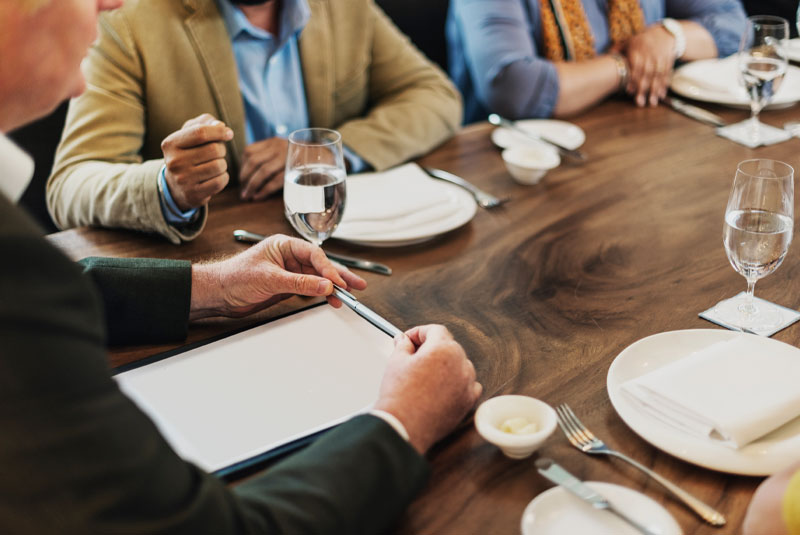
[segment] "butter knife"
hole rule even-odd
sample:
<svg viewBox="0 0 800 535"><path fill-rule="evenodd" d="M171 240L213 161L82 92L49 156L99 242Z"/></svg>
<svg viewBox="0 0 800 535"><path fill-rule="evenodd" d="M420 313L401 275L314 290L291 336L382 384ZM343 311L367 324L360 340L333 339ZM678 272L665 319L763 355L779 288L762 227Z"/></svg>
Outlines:
<svg viewBox="0 0 800 535"><path fill-rule="evenodd" d="M617 516L632 526L645 535L659 535L657 534L633 519L612 505L607 499L574 476L551 459L547 458L539 458L535 464L539 473L543 476L591 505L596 509L601 510L605 510Z"/></svg>
<svg viewBox="0 0 800 535"><path fill-rule="evenodd" d="M324 251L328 258L345 266L372 272L382 274L387 276L392 274L391 268L383 264L371 261L347 256ZM233 234L235 240L242 242L253 243L257 243L265 239L265 236L244 230L234 230Z"/></svg>
<svg viewBox="0 0 800 535"><path fill-rule="evenodd" d="M702 108L693 105L676 98L667 96L661 99L676 111L686 116L709 125L717 127L722 127L726 125L725 121L719 116Z"/></svg>
<svg viewBox="0 0 800 535"><path fill-rule="evenodd" d="M560 154L584 162L587 158L585 154L579 150L575 149L570 149L549 138L538 133L532 132L521 127L515 122L493 113L488 116L488 121L492 124L508 128L532 140L548 144L556 148Z"/></svg>

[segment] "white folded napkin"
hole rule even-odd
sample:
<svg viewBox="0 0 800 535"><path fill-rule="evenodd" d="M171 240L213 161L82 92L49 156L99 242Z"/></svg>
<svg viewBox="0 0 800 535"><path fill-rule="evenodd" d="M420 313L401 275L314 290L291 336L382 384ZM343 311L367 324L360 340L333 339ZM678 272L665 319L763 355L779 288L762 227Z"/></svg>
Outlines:
<svg viewBox="0 0 800 535"><path fill-rule="evenodd" d="M739 78L738 54L734 54L726 58L713 60L704 60L688 64L676 71L674 75L677 78L682 78L698 88L716 93L727 94L747 100L747 94Z"/></svg>
<svg viewBox="0 0 800 535"><path fill-rule="evenodd" d="M451 216L460 209L452 188L429 176L416 164L410 163L379 173L367 173L350 176L347 180L347 202L343 219L336 232L335 236L360 237L370 237L393 234L401 230L408 230L442 220Z"/></svg>
<svg viewBox="0 0 800 535"><path fill-rule="evenodd" d="M737 449L800 416L800 349L780 342L751 335L741 335L727 341L719 342L623 384L622 389L639 408L655 418L689 433L705 437Z"/></svg>

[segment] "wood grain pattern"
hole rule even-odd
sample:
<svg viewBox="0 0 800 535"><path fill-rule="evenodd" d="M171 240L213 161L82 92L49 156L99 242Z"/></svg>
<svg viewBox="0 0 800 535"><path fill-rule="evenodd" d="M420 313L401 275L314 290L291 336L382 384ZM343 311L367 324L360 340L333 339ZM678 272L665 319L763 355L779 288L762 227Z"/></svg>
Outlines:
<svg viewBox="0 0 800 535"><path fill-rule="evenodd" d="M636 488L666 506L687 534L737 533L750 497L760 479L719 473L694 466L658 451L633 433L614 412L605 390L607 368L622 349L642 337L669 330L712 327L696 313L744 289L744 279L729 266L722 245L723 212L738 161L755 157L778 158L797 168L799 140L752 150L715 136L712 129L664 108L636 109L629 102L611 101L575 120L588 133L584 149L591 157L585 165L563 164L536 186L517 186L504 169L499 150L490 143L488 124L469 127L420 162L454 172L495 194L513 198L506 206L490 211L480 210L470 224L428 243L396 249L374 249L330 241L329 250L367 257L391 265L394 276L365 275L371 285L361 299L400 327L435 321L449 326L474 360L486 397L508 393L531 394L554 405L567 401L596 434L724 512L730 521L724 529L710 528L637 471L616 461L587 456L570 447L558 430L540 452L561 462L581 478L614 482ZM510 461L481 439L468 423L431 451L432 481L399 522L396 533L518 534L522 511L530 500L551 485L537 475L532 461ZM244 249L232 239L232 230L242 227L259 233L290 232L279 198L256 204L241 204L230 190L212 201L207 229L195 242L175 247L161 238L114 230L78 229L51 235L51 240L75 258L91 255L150 256L207 260ZM757 295L793 308L800 306L798 245L793 246L780 270L757 284ZM209 320L192 328L191 341L255 321L251 320ZM114 349L110 359L115 365L137 359L166 346ZM764 121L779 125L797 113L791 109L764 113ZM796 324L775 337L798 346L800 329ZM731 122L746 118L745 111L714 109ZM300 305L298 300L285 303L284 308Z"/></svg>

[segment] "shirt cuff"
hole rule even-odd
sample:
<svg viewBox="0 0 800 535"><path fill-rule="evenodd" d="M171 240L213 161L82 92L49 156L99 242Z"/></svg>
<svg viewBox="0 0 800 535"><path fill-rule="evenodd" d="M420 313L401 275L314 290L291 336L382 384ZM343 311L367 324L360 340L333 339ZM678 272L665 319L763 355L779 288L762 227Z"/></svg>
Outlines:
<svg viewBox="0 0 800 535"><path fill-rule="evenodd" d="M372 167L359 156L345 145L343 145L343 149L344 157L349 165L349 170L348 172L353 174L372 170Z"/></svg>
<svg viewBox="0 0 800 535"><path fill-rule="evenodd" d="M171 195L165 177L165 164L159 172L158 183L158 188L162 213L169 224L174 225L180 225L192 222L196 219L199 208L193 208L184 212L179 209Z"/></svg>
<svg viewBox="0 0 800 535"><path fill-rule="evenodd" d="M376 409L373 409L368 413L383 420L387 423L407 442L409 442L409 436L405 427L399 419L393 415L385 411Z"/></svg>

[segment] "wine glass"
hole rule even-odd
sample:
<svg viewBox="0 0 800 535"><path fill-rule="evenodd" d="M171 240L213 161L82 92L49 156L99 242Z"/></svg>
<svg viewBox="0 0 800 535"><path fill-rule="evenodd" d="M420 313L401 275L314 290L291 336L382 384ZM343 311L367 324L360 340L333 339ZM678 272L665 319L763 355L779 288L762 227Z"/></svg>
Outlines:
<svg viewBox="0 0 800 535"><path fill-rule="evenodd" d="M765 141L763 131L766 127L758 118L760 111L769 103L780 86L786 72L788 63L785 53L785 48L789 33L788 21L780 17L763 15L748 17L745 30L741 37L738 57L739 61L740 81L744 86L750 100L751 118L743 123L746 129L746 135L753 147Z"/></svg>
<svg viewBox="0 0 800 535"><path fill-rule="evenodd" d="M284 191L285 215L295 230L305 239L319 246L335 231L343 216L346 199L346 173L340 134L336 131L322 128L308 128L292 132L288 139L288 150L285 170Z"/></svg>
<svg viewBox="0 0 800 535"><path fill-rule="evenodd" d="M754 288L757 281L776 270L785 258L793 233L793 168L786 163L765 159L754 159L741 162L738 166L731 190L725 214L723 240L727 256L734 269L746 278L747 292L726 301L717 308L722 320L732 325L756 331L773 329L780 322L780 315L774 305L763 302L757 305L754 301Z"/></svg>

